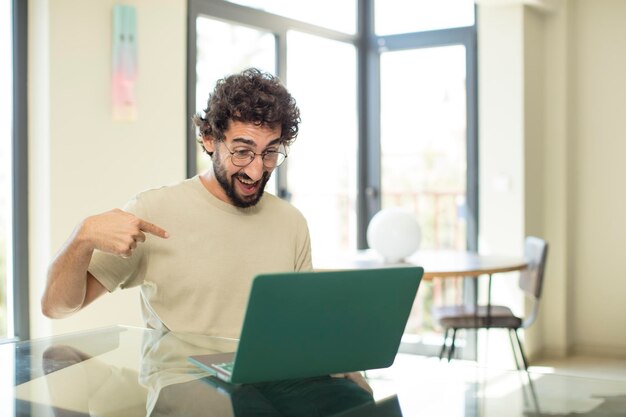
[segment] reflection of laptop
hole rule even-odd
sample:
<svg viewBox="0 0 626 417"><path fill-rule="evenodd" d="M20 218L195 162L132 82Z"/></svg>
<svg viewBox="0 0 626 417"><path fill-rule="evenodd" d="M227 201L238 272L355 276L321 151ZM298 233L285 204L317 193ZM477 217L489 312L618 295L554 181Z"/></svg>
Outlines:
<svg viewBox="0 0 626 417"><path fill-rule="evenodd" d="M340 414L335 414L334 417L402 417L402 412L397 395L392 396L374 403L369 403L349 410Z"/></svg>
<svg viewBox="0 0 626 417"><path fill-rule="evenodd" d="M199 355L188 358L192 363L228 382L237 383L250 383L306 377L387 367L393 363L423 272L421 267L390 268L326 272L307 272L258 275L253 282L238 348L236 354Z"/></svg>
<svg viewBox="0 0 626 417"><path fill-rule="evenodd" d="M284 415L284 410L289 410L289 415L310 415L313 408L317 417L337 416L346 417L403 417L396 395L376 402L371 395L360 387L347 381L338 381L334 378L325 376L300 379L270 382L259 385L249 384L230 384L215 377L209 376L186 384L204 383L219 393L221 398L230 401L230 407L222 407L222 415L235 417L258 416L273 416ZM194 410L199 402L199 410L215 410L217 398L206 391L195 391ZM186 393L191 387L185 387Z"/></svg>

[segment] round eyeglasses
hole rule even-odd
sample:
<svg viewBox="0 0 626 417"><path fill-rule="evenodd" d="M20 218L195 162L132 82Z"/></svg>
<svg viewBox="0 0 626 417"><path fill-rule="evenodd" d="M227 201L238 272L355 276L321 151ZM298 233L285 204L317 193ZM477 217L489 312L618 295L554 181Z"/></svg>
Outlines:
<svg viewBox="0 0 626 417"><path fill-rule="evenodd" d="M267 150L261 153L256 153L250 149L240 149L233 151L229 149L225 142L222 142L230 154L233 165L240 167L248 166L254 159L257 155L261 157L264 167L269 168L274 168L281 165L285 160L287 156L285 146L281 144L278 150Z"/></svg>

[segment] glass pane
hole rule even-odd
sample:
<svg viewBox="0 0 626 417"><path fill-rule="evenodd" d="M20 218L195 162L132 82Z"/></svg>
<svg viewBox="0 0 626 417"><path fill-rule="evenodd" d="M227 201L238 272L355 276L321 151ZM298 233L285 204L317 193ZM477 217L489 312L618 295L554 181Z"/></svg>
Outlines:
<svg viewBox="0 0 626 417"><path fill-rule="evenodd" d="M11 183L12 159L13 94L12 79L12 24L11 17L12 13L11 2L2 2L0 14L0 91L4 92L0 96L0 339L13 336L12 304L11 302L12 290L10 269L12 224L11 220L12 198L12 187Z"/></svg>
<svg viewBox="0 0 626 417"><path fill-rule="evenodd" d="M238 72L250 67L255 67L272 74L276 74L276 42L274 33L262 31L239 25L205 17L199 17L196 21L197 36L196 91L196 113L206 108L208 98L214 87L217 80L227 75ZM202 172L210 166L210 159L198 144L197 153L197 171ZM275 192L276 187L274 181L269 181L268 186L268 192Z"/></svg>
<svg viewBox="0 0 626 417"><path fill-rule="evenodd" d="M298 138L291 149L287 161L287 180L289 190L292 194L291 202L302 211L308 222L311 233L313 256L356 248L356 183L357 141L356 76L356 52L353 45L325 39L296 32L288 32L288 85L301 110L302 121ZM319 65L320 62L329 62L333 65Z"/></svg>
<svg viewBox="0 0 626 417"><path fill-rule="evenodd" d="M466 98L465 47L460 45L382 53L381 58L381 166L382 208L399 207L414 211L422 230L421 249L449 249L466 250L466 232L465 206L466 184ZM431 302L442 299L442 288L437 284L425 283L418 293L418 297L407 330L423 337L434 331L430 316Z"/></svg>
<svg viewBox="0 0 626 417"><path fill-rule="evenodd" d="M231 2L304 22L351 34L356 33L357 11L357 0L324 0L310 1L276 0L227 0Z"/></svg>
<svg viewBox="0 0 626 417"><path fill-rule="evenodd" d="M383 35L405 33L469 26L474 25L474 0L380 0L375 2L375 26L377 35Z"/></svg>

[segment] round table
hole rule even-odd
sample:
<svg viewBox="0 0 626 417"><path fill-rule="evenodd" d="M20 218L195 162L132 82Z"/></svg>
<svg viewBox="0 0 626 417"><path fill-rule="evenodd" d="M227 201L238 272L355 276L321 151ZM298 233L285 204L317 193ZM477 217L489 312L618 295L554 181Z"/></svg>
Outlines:
<svg viewBox="0 0 626 417"><path fill-rule="evenodd" d="M431 280L435 278L448 278L468 276L475 277L482 275L491 275L497 273L520 271L527 267L527 263L523 258L517 257L494 255L485 255L467 251L429 250L418 251L406 259L405 262L389 264L384 262L382 258L372 250L360 250L358 251L314 259L314 270L321 271L352 269L362 269L409 266L420 266L424 268L423 280Z"/></svg>

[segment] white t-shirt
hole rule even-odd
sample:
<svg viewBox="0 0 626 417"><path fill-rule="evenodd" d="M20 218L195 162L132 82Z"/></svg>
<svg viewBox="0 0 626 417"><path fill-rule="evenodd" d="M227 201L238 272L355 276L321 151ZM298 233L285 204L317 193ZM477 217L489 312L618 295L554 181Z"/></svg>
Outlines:
<svg viewBox="0 0 626 417"><path fill-rule="evenodd" d="M262 273L312 270L310 238L306 221L300 212L290 204L266 192L257 205L249 208L239 208L218 199L207 190L197 176L177 184L143 192L128 203L125 210L166 230L170 238L164 239L147 234L146 242L138 244L131 257L127 259L95 250L88 270L110 291L141 285L142 307L145 324L151 328L235 338L239 337L252 280L257 275Z"/></svg>

